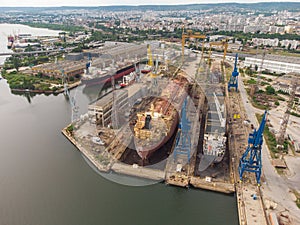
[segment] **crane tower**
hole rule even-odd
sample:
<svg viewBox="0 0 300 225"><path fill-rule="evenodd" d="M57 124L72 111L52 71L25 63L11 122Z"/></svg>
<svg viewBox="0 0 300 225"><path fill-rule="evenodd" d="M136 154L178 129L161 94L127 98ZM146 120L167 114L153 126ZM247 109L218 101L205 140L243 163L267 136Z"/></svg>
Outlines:
<svg viewBox="0 0 300 225"><path fill-rule="evenodd" d="M240 179L241 181L243 177L243 175L245 171L255 173L257 183L260 184L261 171L262 167L261 158L261 152L263 140L263 133L267 119L267 111L265 111L262 120L258 129L258 130L254 129L253 133L250 133L249 136L248 141L248 145L246 150L242 156L239 163L239 168L238 166Z"/></svg>
<svg viewBox="0 0 300 225"><path fill-rule="evenodd" d="M292 109L295 96L295 94L297 86L297 80L296 76L293 80L292 78L292 88L289 99L287 106L287 108L283 117L283 119L280 127L278 139L278 144L282 145L284 141L285 137L285 135L289 119L290 114L290 110Z"/></svg>
<svg viewBox="0 0 300 225"><path fill-rule="evenodd" d="M230 89L233 87L234 87L237 93L238 89L238 77L239 73L237 67L238 54L236 54L235 59L234 69L231 76L229 81L228 84L228 90L230 93Z"/></svg>

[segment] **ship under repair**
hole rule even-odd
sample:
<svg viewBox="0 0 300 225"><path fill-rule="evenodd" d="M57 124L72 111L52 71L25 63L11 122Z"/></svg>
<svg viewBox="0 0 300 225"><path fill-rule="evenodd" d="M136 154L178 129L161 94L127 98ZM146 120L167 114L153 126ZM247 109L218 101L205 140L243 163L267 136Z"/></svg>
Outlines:
<svg viewBox="0 0 300 225"><path fill-rule="evenodd" d="M221 162L224 157L226 149L226 143L227 137L225 136L226 128L226 110L224 102L224 93L222 89L218 88L207 92L206 96L208 101L208 109L205 127L205 130L203 144L203 154L201 155L200 162L198 170L201 172L205 170L212 164Z"/></svg>

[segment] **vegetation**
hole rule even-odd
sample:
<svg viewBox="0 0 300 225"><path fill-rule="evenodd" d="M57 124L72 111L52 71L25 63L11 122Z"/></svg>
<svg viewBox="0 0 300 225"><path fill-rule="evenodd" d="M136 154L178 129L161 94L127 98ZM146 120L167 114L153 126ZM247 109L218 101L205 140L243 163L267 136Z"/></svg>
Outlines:
<svg viewBox="0 0 300 225"><path fill-rule="evenodd" d="M297 116L295 117L300 117L300 114L294 112L290 112L290 115Z"/></svg>
<svg viewBox="0 0 300 225"><path fill-rule="evenodd" d="M290 95L290 94L281 90L278 90L277 93L279 94L286 95Z"/></svg>
<svg viewBox="0 0 300 225"><path fill-rule="evenodd" d="M270 85L266 87L266 93L269 95L274 95L276 91L275 90L272 86L270 86Z"/></svg>
<svg viewBox="0 0 300 225"><path fill-rule="evenodd" d="M71 124L67 127L67 131L71 133L72 133L74 129L74 125L72 124Z"/></svg>
<svg viewBox="0 0 300 225"><path fill-rule="evenodd" d="M51 90L50 88L52 83L56 84L60 84L61 80L59 79L50 78L45 76L38 76L40 75L34 76L30 75L21 73L14 71L15 72L8 73L4 73L3 76L8 82L11 89L22 89L47 91L53 90L52 88ZM57 90L57 86L56 88L53 89L56 90Z"/></svg>
<svg viewBox="0 0 300 225"><path fill-rule="evenodd" d="M249 84L256 84L256 79L255 81L252 77L249 81L248 79L247 82Z"/></svg>
<svg viewBox="0 0 300 225"><path fill-rule="evenodd" d="M279 101L275 101L275 105L278 106L280 105Z"/></svg>
<svg viewBox="0 0 300 225"><path fill-rule="evenodd" d="M70 32L84 31L85 30L84 27L80 26L71 25L59 24L55 24L35 23L25 22L21 24L27 25L32 27L43 28L47 28L53 30L60 30Z"/></svg>
<svg viewBox="0 0 300 225"><path fill-rule="evenodd" d="M265 105L264 105L257 101L256 96L253 96L253 98L252 96L253 106L259 109L265 110L269 108Z"/></svg>
<svg viewBox="0 0 300 225"><path fill-rule="evenodd" d="M270 85L268 82L262 81L260 83L261 86Z"/></svg>
<svg viewBox="0 0 300 225"><path fill-rule="evenodd" d="M20 67L30 66L31 67L39 64L48 62L50 59L50 57L45 55L40 55L36 57L34 56L27 55L27 56L18 57L14 56L7 58L3 67L3 69L7 70L10 69L15 69L18 71Z"/></svg>
<svg viewBox="0 0 300 225"><path fill-rule="evenodd" d="M299 209L300 209L300 197L297 197L296 204Z"/></svg>

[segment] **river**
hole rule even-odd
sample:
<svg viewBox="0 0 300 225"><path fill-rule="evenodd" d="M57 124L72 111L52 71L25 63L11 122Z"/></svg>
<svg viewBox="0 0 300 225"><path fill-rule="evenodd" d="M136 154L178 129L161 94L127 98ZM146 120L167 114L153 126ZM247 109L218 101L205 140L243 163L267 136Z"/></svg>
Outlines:
<svg viewBox="0 0 300 225"><path fill-rule="evenodd" d="M227 195L206 191L173 187L161 183L139 187L121 185L103 178L91 168L79 152L59 131L71 121L71 108L69 103L62 94L55 96L37 95L31 98L12 94L5 80L0 81L0 181L0 224L19 225L37 224L42 225L91 225L95 224L108 225L197 225L238 225L238 220L235 196ZM90 101L87 95L75 90L71 91L72 96L76 93L76 99L84 111ZM11 25L11 30L18 30L22 33L28 33L34 30L39 34L45 34L45 30L18 25ZM0 32L1 39L0 46L0 52L6 51L6 37ZM0 30L3 31L2 24L0 24Z"/></svg>

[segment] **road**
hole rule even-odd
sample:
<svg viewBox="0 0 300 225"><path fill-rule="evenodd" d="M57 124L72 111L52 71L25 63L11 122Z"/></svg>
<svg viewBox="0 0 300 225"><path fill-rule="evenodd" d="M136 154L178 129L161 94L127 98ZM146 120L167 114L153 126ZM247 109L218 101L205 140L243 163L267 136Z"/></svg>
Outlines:
<svg viewBox="0 0 300 225"><path fill-rule="evenodd" d="M289 191L296 188L295 185L296 181L295 178L288 180L280 176L272 165L271 162L271 157L267 146L265 140L264 140L262 148L262 158L263 172L265 179L265 183L263 183L261 189L263 193L263 197L274 201L289 211L294 220L292 224L300 224L300 210L295 203ZM254 114L259 111L254 108L248 100L248 96L241 78L240 76L239 83L239 88L242 99L245 109L248 118L251 122L257 128L259 124ZM298 181L298 187L299 185L299 179Z"/></svg>
<svg viewBox="0 0 300 225"><path fill-rule="evenodd" d="M66 52L70 52L74 47L70 48L64 49L46 50L35 51L23 52L0 52L0 56L17 55L35 54L47 53L56 52L61 52L65 53Z"/></svg>

